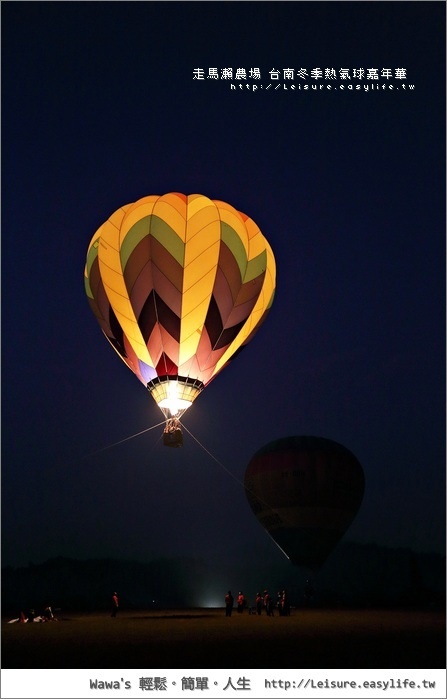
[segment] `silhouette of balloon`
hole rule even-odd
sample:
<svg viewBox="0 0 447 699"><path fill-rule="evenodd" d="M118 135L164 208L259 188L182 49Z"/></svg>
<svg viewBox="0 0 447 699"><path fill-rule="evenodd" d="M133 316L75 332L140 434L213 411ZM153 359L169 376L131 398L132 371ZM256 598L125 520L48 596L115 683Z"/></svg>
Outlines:
<svg viewBox="0 0 447 699"><path fill-rule="evenodd" d="M269 244L253 220L226 203L195 194L168 193L162 196L152 195L120 208L95 232L88 249L85 271L85 288L89 303L106 337L123 361L148 389L166 418L165 445L179 446L182 440L179 418L209 383L252 338L265 319L273 301L275 288L275 260Z"/></svg>
<svg viewBox="0 0 447 699"><path fill-rule="evenodd" d="M248 501L258 520L293 564L305 567L315 572L324 562L348 528L357 513L362 501L365 485L364 473L358 460L347 448L329 439L310 436L291 436L271 442L258 451L251 459L246 469L244 484Z"/></svg>

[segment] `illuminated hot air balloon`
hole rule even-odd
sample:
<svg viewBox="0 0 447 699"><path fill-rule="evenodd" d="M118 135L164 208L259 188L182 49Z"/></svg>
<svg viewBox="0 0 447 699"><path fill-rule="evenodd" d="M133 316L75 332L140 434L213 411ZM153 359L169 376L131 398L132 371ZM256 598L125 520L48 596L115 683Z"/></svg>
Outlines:
<svg viewBox="0 0 447 699"><path fill-rule="evenodd" d="M314 573L319 569L352 522L362 502L365 485L364 473L358 460L347 448L329 439L309 436L291 436L271 442L258 451L251 459L246 469L244 485L250 506L261 524L293 564L305 567Z"/></svg>
<svg viewBox="0 0 447 699"><path fill-rule="evenodd" d="M95 233L88 249L85 271L85 288L90 305L106 337L125 363L150 392L166 418L164 441L166 445L181 446L182 439L179 419L204 388L250 340L263 321L273 301L275 286L275 260L270 246L254 221L225 202L213 200L199 194L168 193L162 196L151 195L119 208Z"/></svg>

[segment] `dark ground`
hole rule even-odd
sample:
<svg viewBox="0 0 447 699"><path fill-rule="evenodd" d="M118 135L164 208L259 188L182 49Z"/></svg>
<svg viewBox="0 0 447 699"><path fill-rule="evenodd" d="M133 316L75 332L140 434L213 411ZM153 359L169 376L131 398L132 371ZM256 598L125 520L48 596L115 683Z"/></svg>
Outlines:
<svg viewBox="0 0 447 699"><path fill-rule="evenodd" d="M2 668L13 669L59 668L142 669L200 668L204 669L247 668L413 668L445 668L445 616L444 612L373 610L349 610L293 609L290 617L269 617L235 613L228 620L221 609L192 609L178 611L122 612L113 620L108 613L86 614L61 614L56 623L8 624L5 618L2 622Z"/></svg>

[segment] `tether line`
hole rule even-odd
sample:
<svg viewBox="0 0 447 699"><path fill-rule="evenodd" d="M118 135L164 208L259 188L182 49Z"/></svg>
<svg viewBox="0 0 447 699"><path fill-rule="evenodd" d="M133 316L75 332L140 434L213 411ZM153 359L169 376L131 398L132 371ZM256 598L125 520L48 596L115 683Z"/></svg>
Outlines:
<svg viewBox="0 0 447 699"><path fill-rule="evenodd" d="M130 440L140 435L152 430L165 424L165 421L157 424L151 427L145 429L121 440L90 453L88 456L91 456Z"/></svg>
<svg viewBox="0 0 447 699"><path fill-rule="evenodd" d="M227 473L240 485L245 489L245 485L230 471L198 440L188 429L181 421L182 428L186 430L186 431L212 459L222 467L225 471Z"/></svg>
<svg viewBox="0 0 447 699"><path fill-rule="evenodd" d="M261 503L268 508L276 512L275 508L272 507L272 505L265 501L251 490L228 469L191 433L183 423L181 423L182 428L184 428L188 433L201 447L213 460L217 463L246 491L250 493ZM283 516L284 521L288 521L284 518Z"/></svg>
<svg viewBox="0 0 447 699"><path fill-rule="evenodd" d="M245 491L250 493L256 500L276 514L287 524L292 525L288 518L283 515L279 515L278 511L270 504L257 495L240 480L228 469L193 435L183 423L180 423L182 427L216 463L222 467L226 473L230 475ZM285 556L289 559L287 554L279 545L267 529L263 527L274 543Z"/></svg>

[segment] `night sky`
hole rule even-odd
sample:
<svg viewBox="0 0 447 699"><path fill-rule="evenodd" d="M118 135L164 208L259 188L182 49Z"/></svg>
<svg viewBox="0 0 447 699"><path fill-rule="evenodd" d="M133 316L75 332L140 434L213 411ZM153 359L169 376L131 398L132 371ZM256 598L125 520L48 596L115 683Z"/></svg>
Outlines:
<svg viewBox="0 0 447 699"><path fill-rule="evenodd" d="M252 454L270 441L290 435L314 435L333 439L350 449L362 464L367 482L363 505L343 540L441 553L445 545L445 2L37 2L6 2L2 4L3 141L2 206L2 565L19 566L61 555L82 559L109 557L146 561L159 556L187 556L212 561L283 560L283 556L255 519L242 488L244 473ZM277 295L266 322L243 352L210 384L184 416L184 448L166 449L161 438L163 417L152 398L107 343L86 301L83 279L86 251L93 233L116 209L141 197L169 192L199 193L228 202L254 219L273 247L277 265ZM229 68L260 68L261 80L194 79L194 69ZM336 70L332 91L303 88L331 82L310 76L314 68ZM306 69L309 77L283 80L283 69ZM356 78L353 70L378 68L379 79ZM406 69L406 79L395 78L397 68ZM346 67L352 78L343 81L339 72ZM282 74L276 83L268 73L274 69ZM238 85L264 85L255 92Z"/></svg>

